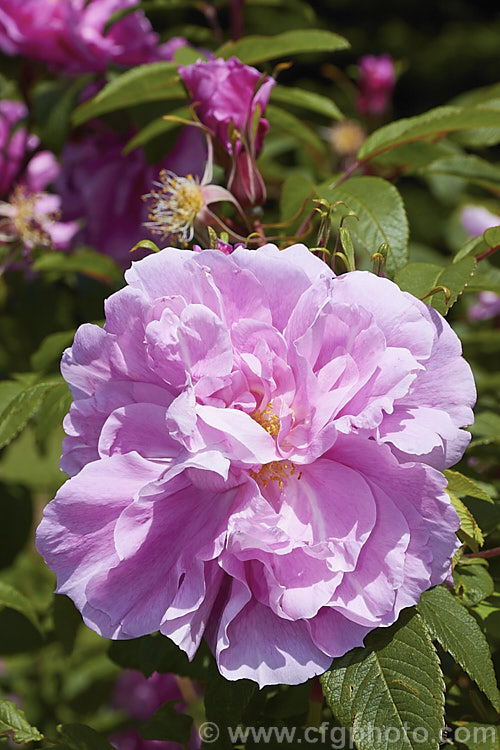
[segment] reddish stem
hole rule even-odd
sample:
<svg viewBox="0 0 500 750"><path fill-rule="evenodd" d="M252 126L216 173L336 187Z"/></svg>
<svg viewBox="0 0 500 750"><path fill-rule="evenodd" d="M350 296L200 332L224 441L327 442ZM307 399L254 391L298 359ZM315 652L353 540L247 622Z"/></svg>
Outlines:
<svg viewBox="0 0 500 750"><path fill-rule="evenodd" d="M497 246L490 247L488 250L481 253L476 256L476 260L479 261L484 259L488 257L500 249L500 245L495 245Z"/></svg>
<svg viewBox="0 0 500 750"><path fill-rule="evenodd" d="M232 40L236 41L244 36L244 6L245 0L231 0L231 28Z"/></svg>
<svg viewBox="0 0 500 750"><path fill-rule="evenodd" d="M500 556L500 547L496 547L489 550L485 550L476 554L474 553L464 555L464 557L469 558L473 558L477 557L482 558L491 558L495 557Z"/></svg>
<svg viewBox="0 0 500 750"><path fill-rule="evenodd" d="M344 182L352 176L360 167L363 163L363 161L355 161L344 173L332 186L331 184L331 190Z"/></svg>

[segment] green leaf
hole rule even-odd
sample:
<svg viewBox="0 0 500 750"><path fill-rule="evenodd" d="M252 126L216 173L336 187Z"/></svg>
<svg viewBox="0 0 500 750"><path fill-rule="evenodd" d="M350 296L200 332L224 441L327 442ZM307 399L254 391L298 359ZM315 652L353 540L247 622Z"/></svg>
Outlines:
<svg viewBox="0 0 500 750"><path fill-rule="evenodd" d="M23 429L39 408L48 392L60 384L60 380L39 383L28 387L17 394L8 404L0 415L0 448L4 447L14 439Z"/></svg>
<svg viewBox="0 0 500 750"><path fill-rule="evenodd" d="M0 517L2 521L0 528L0 569L9 567L26 544L30 536L33 522L33 512L31 495L24 486L0 482Z"/></svg>
<svg viewBox="0 0 500 750"><path fill-rule="evenodd" d="M180 123L160 117L152 120L133 137L126 145L123 150L123 154L126 155L136 148L145 144L156 137L164 135L174 129L180 127ZM189 107L181 107L169 113L171 116L183 119L190 119L191 113Z"/></svg>
<svg viewBox="0 0 500 750"><path fill-rule="evenodd" d="M343 227L339 227L339 236L341 245L347 260L347 271L355 271L355 254L349 228L341 226Z"/></svg>
<svg viewBox="0 0 500 750"><path fill-rule="evenodd" d="M130 251L131 253L140 248L148 249L155 253L160 252L160 248L156 244L156 243L152 241L147 239L143 239L138 242Z"/></svg>
<svg viewBox="0 0 500 750"><path fill-rule="evenodd" d="M422 174L458 177L472 183L488 189L496 190L500 190L500 169L489 162L475 155L458 154L436 159L424 169L421 170Z"/></svg>
<svg viewBox="0 0 500 750"><path fill-rule="evenodd" d="M467 291L473 293L483 291L492 291L500 295L500 269L490 263L486 260L482 260L478 265L477 270L468 286Z"/></svg>
<svg viewBox="0 0 500 750"><path fill-rule="evenodd" d="M53 333L48 335L42 342L37 350L31 357L31 365L34 371L39 372L45 370L53 365L60 360L63 352L66 347L70 346L74 338L75 330Z"/></svg>
<svg viewBox="0 0 500 750"><path fill-rule="evenodd" d="M140 0L137 0L136 3L126 8L122 8L112 13L109 18L104 25L103 32L105 36L109 32L113 25L122 19L136 12L141 6Z"/></svg>
<svg viewBox="0 0 500 750"><path fill-rule="evenodd" d="M43 430L38 418L43 411L43 403L37 413L34 426L28 425L22 432L5 450L0 463L0 479L7 483L18 483L34 491L36 496L41 492L49 497L54 494L67 477L59 470L58 465L61 452L61 444L64 434L61 424L54 429L52 425L50 434L42 435ZM43 444L43 454L39 449ZM62 422L62 416L60 411L59 418Z"/></svg>
<svg viewBox="0 0 500 750"><path fill-rule="evenodd" d="M175 710L175 701L168 701L162 705L148 721L140 727L140 733L143 738L149 740L157 740L167 742L175 742L187 746L191 731L193 721L192 717L185 714L180 713Z"/></svg>
<svg viewBox="0 0 500 750"><path fill-rule="evenodd" d="M481 148L494 146L500 143L500 127L490 126L488 127L480 127L466 131L458 132L453 135L453 139L466 148ZM486 106L490 109L495 109L500 110L500 101L497 97L496 101L492 99L480 106Z"/></svg>
<svg viewBox="0 0 500 750"><path fill-rule="evenodd" d="M447 303L445 295L442 291L436 293L424 300L444 316L457 300L467 286L476 268L477 262L474 257L466 257L457 263L453 263L445 267L427 263L410 263L396 273L394 280L403 291L407 291L417 297L422 298L437 286L445 287L451 292Z"/></svg>
<svg viewBox="0 0 500 750"><path fill-rule="evenodd" d="M266 109L266 117L270 124L271 128L281 132L289 133L295 137L298 143L302 143L313 148L323 156L326 154L326 145L316 134L312 129L296 116L289 112L273 105L269 105Z"/></svg>
<svg viewBox="0 0 500 750"><path fill-rule="evenodd" d="M443 106L414 117L401 119L380 128L370 135L362 145L358 153L358 159L365 161L369 160L393 148L422 139L444 137L450 132L477 128L500 127L500 111L492 107L461 107Z"/></svg>
<svg viewBox="0 0 500 750"><path fill-rule="evenodd" d="M450 470L446 470L443 472L448 482L448 489L459 496L464 495L483 500L489 503L495 503L491 497L486 491L470 478L465 476L459 472Z"/></svg>
<svg viewBox="0 0 500 750"><path fill-rule="evenodd" d="M417 607L424 622L430 633L476 683L489 699L494 707L500 712L500 695L488 643L476 620L444 586L439 586L424 592Z"/></svg>
<svg viewBox="0 0 500 750"><path fill-rule="evenodd" d="M245 679L234 681L228 681L220 674L216 662L212 661L208 671L204 696L206 716L207 720L217 725L221 731L219 741L222 750L232 748L226 729L238 725L248 704L258 688L255 682Z"/></svg>
<svg viewBox="0 0 500 750"><path fill-rule="evenodd" d="M66 653L70 654L73 650L78 630L82 623L82 618L71 599L65 595L55 594L53 601L54 633L56 637L62 645Z"/></svg>
<svg viewBox="0 0 500 750"><path fill-rule="evenodd" d="M188 660L186 654L167 637L159 633L128 640L112 642L109 649L109 656L115 663L124 668L140 670L147 678L155 671L163 673L171 672L178 675L199 678L204 676L209 657L206 650L200 648L192 662Z"/></svg>
<svg viewBox="0 0 500 750"><path fill-rule="evenodd" d="M496 83L488 86L483 86L461 93L453 98L449 104L462 106L479 105L490 102L488 101L499 99L500 95L500 83Z"/></svg>
<svg viewBox="0 0 500 750"><path fill-rule="evenodd" d="M476 416L474 424L470 428L474 438L470 447L482 446L500 442L500 416L492 412L482 412Z"/></svg>
<svg viewBox="0 0 500 750"><path fill-rule="evenodd" d="M405 144L384 152L378 156L374 158L375 164L382 166L397 168L407 173L411 173L430 164L438 159L449 156L449 149L442 144L436 144L425 141L416 141L411 143Z"/></svg>
<svg viewBox="0 0 500 750"><path fill-rule="evenodd" d="M454 259L454 263L460 262L463 258L477 256L489 251L493 248L500 248L500 227L491 227L485 231L482 236L472 238L458 251Z"/></svg>
<svg viewBox="0 0 500 750"><path fill-rule="evenodd" d="M72 750L113 750L113 747L93 729L91 727L77 723L58 725L57 730L65 745Z"/></svg>
<svg viewBox="0 0 500 750"><path fill-rule="evenodd" d="M88 120L116 110L152 101L180 98L186 98L185 90L179 82L176 63L162 61L138 66L118 76L109 83L92 99L82 104L74 111L73 122L75 126L81 125Z"/></svg>
<svg viewBox="0 0 500 750"><path fill-rule="evenodd" d="M335 103L327 97L317 93L296 87L287 87L280 85L276 85L272 90L270 100L282 104L287 104L306 109L310 111L324 115L329 118L337 120L341 120L345 117Z"/></svg>
<svg viewBox="0 0 500 750"><path fill-rule="evenodd" d="M92 79L91 74L71 79L67 78L63 80L46 82L42 84L40 92L34 98L34 108L35 120L41 125L39 134L45 147L58 153L69 136L71 125L71 117L78 100L79 95L84 88Z"/></svg>
<svg viewBox="0 0 500 750"><path fill-rule="evenodd" d="M123 278L123 272L113 260L108 256L89 250L84 250L70 255L62 253L49 253L44 255L35 261L33 265L33 270L40 272L44 272L53 274L55 278L71 273L81 273L105 282L113 281L120 282Z"/></svg>
<svg viewBox="0 0 500 750"><path fill-rule="evenodd" d="M482 564L474 564L474 560L471 558L466 565L458 564L454 569L453 574L455 585L455 590L467 606L473 606L489 596L494 592L494 583L490 574Z"/></svg>
<svg viewBox="0 0 500 750"><path fill-rule="evenodd" d="M178 65L190 65L195 63L199 60L206 61L206 57L199 50L194 47L189 46L185 45L185 46L180 47L175 51L174 56L175 63Z"/></svg>
<svg viewBox="0 0 500 750"><path fill-rule="evenodd" d="M334 659L331 669L320 678L325 697L336 718L346 727L352 726L358 750L387 750L390 733L396 729L400 740L392 746L398 750L437 750L440 733L444 725L444 686L438 656L420 616L413 610L404 610L397 624L389 628L380 628L367 636L365 648L355 648L340 658ZM425 728L429 739L422 741L423 735L416 731L418 727Z"/></svg>
<svg viewBox="0 0 500 750"><path fill-rule="evenodd" d="M13 381L0 381L0 415L21 391L22 391L23 387L21 383Z"/></svg>
<svg viewBox="0 0 500 750"><path fill-rule="evenodd" d="M469 750L500 750L500 727L493 725L489 725L472 722L456 722L458 726L455 731L455 740L465 747Z"/></svg>
<svg viewBox="0 0 500 750"><path fill-rule="evenodd" d="M460 519L460 529L458 533L459 538L464 542L477 554L479 548L484 544L484 537L478 524L472 514L464 503L452 492L448 490L448 494L453 505Z"/></svg>
<svg viewBox="0 0 500 750"><path fill-rule="evenodd" d="M290 221L301 216L309 200L314 193L314 186L304 175L296 173L287 178L283 184L280 199L280 217L283 222Z"/></svg>
<svg viewBox="0 0 500 750"><path fill-rule="evenodd" d="M36 727L30 725L26 719L24 711L20 710L14 702L2 699L0 702L0 734L3 734L12 732L12 737L15 743L37 742L43 740L43 736Z"/></svg>
<svg viewBox="0 0 500 750"><path fill-rule="evenodd" d="M25 596L8 584L0 580L0 610L5 608L17 611L30 621L31 624L41 633L40 625L35 611L30 602Z"/></svg>
<svg viewBox="0 0 500 750"><path fill-rule="evenodd" d="M359 220L346 218L352 237L359 242L371 256L384 243L388 243L390 248L386 269L392 274L408 262L408 245L409 227L403 201L397 189L390 183L382 178L370 176L352 177L333 189L325 183L318 187L318 194L332 203L336 201L344 201L346 205L358 215Z"/></svg>
<svg viewBox="0 0 500 750"><path fill-rule="evenodd" d="M333 52L349 48L349 42L342 37L329 31L317 29L287 31L274 36L249 36L235 42L228 42L216 51L215 56L227 59L234 56L244 63L251 65L276 58L281 58L301 53L312 52Z"/></svg>

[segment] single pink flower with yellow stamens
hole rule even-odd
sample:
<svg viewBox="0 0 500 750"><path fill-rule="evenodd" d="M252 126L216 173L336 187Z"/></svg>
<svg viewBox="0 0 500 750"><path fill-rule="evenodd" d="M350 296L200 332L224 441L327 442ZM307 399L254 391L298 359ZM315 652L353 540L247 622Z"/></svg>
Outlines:
<svg viewBox="0 0 500 750"><path fill-rule="evenodd" d="M46 188L55 181L61 169L54 155L48 151L36 151L39 144L39 137L29 134L22 124L27 115L27 109L22 103L14 101L1 101L0 109L0 243L15 253L19 248L26 254L37 246L62 250L68 249L78 229L78 224L74 221L66 222L60 221L61 198L56 194L46 192Z"/></svg>
<svg viewBox="0 0 500 750"><path fill-rule="evenodd" d="M211 141L207 138L208 156L205 171L201 181L190 174L182 177L167 169L161 170L152 190L143 196L149 207L148 217L144 225L148 230L173 243L180 243L186 246L193 238L197 229L202 229L213 225L225 228L224 224L209 207L214 203L231 202L243 216L242 210L238 202L229 190L211 183L213 166Z"/></svg>

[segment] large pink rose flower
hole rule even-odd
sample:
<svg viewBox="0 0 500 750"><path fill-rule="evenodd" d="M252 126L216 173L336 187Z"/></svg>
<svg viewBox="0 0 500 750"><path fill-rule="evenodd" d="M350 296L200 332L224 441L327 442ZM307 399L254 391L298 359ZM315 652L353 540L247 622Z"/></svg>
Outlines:
<svg viewBox="0 0 500 750"><path fill-rule="evenodd" d="M115 12L137 6L137 0L44 0L0 0L0 49L11 55L19 54L48 63L52 67L67 73L104 72L109 63L131 66L163 59L171 60L176 48L187 43L177 37L162 45L143 12L139 10L125 15L106 29L106 25Z"/></svg>
<svg viewBox="0 0 500 750"><path fill-rule="evenodd" d="M195 253L170 248L135 263L125 275L128 285L107 300L105 329L84 324L63 357L62 370L75 399L65 423L62 469L72 477L48 506L38 532L38 548L58 578L58 591L72 597L88 625L107 638L126 639L161 630L192 657L205 634L223 675L229 679L248 678L264 684L299 683L328 669L332 658L360 645L368 631L394 622L402 608L415 604L424 590L446 579L457 543L458 518L444 490L446 482L440 470L459 459L470 436L459 428L471 423L476 390L455 333L439 314L386 279L362 271L337 277L301 244L282 251L269 244L255 252L239 246L229 256L213 249Z"/></svg>

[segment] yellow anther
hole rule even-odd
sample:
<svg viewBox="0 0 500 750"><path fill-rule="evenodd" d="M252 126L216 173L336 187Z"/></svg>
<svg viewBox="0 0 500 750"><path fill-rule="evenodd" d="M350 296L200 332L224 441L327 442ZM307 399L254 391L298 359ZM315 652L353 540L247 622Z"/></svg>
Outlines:
<svg viewBox="0 0 500 750"><path fill-rule="evenodd" d="M167 170L162 170L159 175L160 182L153 183L158 189L154 189L143 198L151 201L151 210L144 225L154 233L166 238L177 239L181 242L186 243L190 241L194 234L194 223L197 215L203 207L203 197L201 185L190 174L186 178L178 176Z"/></svg>
<svg viewBox="0 0 500 750"><path fill-rule="evenodd" d="M52 243L50 236L43 227L45 223L56 220L58 217L57 213L52 213L48 214L37 212L37 205L41 197L39 193L32 193L28 194L21 186L17 186L13 192L12 196L9 202L14 207L15 211L12 217L12 223L14 227L15 233L23 242L27 247L41 246L50 247Z"/></svg>
<svg viewBox="0 0 500 750"><path fill-rule="evenodd" d="M264 410L256 410L251 414L252 418L256 421L270 434L274 437L278 436L280 429L280 419L273 411L273 402L271 401Z"/></svg>
<svg viewBox="0 0 500 750"><path fill-rule="evenodd" d="M250 471L250 474L254 480L264 488L268 485L269 482L277 482L280 490L283 490L285 483L289 477L294 475L296 471L296 467L292 462L286 461L274 461L270 463L263 465L259 472ZM300 472L297 479L301 478L303 472Z"/></svg>

